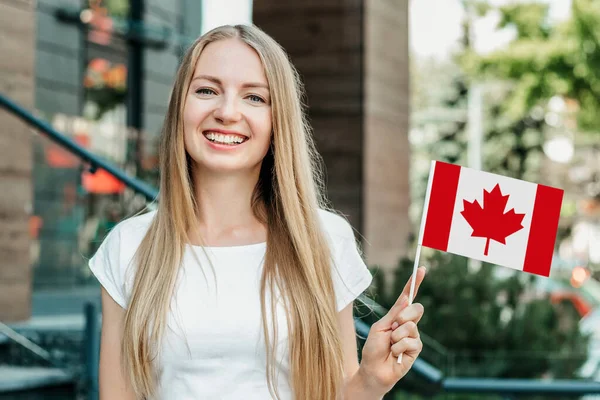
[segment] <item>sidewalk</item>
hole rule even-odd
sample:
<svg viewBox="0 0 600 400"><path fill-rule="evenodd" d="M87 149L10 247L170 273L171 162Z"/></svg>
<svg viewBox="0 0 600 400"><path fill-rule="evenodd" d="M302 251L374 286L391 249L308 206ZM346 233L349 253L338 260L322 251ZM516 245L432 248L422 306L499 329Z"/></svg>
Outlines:
<svg viewBox="0 0 600 400"><path fill-rule="evenodd" d="M86 302L91 301L100 307L101 303L100 293L100 285L94 286L79 287L71 289L34 291L32 301L32 314L34 318L38 317L58 315L64 315L83 314L84 310L84 306Z"/></svg>

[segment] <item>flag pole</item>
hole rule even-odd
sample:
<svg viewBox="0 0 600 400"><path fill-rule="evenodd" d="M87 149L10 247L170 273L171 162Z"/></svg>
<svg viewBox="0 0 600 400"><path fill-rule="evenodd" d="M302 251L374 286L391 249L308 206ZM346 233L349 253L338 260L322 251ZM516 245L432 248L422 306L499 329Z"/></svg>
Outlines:
<svg viewBox="0 0 600 400"><path fill-rule="evenodd" d="M415 258L412 275L409 295L408 304L411 305L413 301L415 288L416 284L416 277L419 265L420 255L422 247L422 242L427 214L428 208L431 189L433 180L433 176L435 168L435 161L432 160L431 162L427 188L422 214L420 228L416 250ZM402 363L402 352L398 358L397 363Z"/></svg>
<svg viewBox="0 0 600 400"><path fill-rule="evenodd" d="M416 276L419 265L419 262L422 245L419 243L417 246L412 276L408 304L411 305L413 300L416 283Z"/></svg>
<svg viewBox="0 0 600 400"><path fill-rule="evenodd" d="M413 300L416 282L416 276L419 264L420 255L421 251L421 245L420 242L417 246L414 264L413 269L412 277L411 281L410 292L408 301L408 305L411 305ZM403 353L401 353L398 357L397 363L401 363L402 361L402 357Z"/></svg>

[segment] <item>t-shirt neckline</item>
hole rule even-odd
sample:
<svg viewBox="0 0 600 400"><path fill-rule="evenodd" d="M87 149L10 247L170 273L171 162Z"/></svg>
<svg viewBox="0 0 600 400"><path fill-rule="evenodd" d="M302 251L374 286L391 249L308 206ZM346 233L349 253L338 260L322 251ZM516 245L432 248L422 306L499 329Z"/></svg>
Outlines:
<svg viewBox="0 0 600 400"><path fill-rule="evenodd" d="M259 242L255 243L241 245L229 246L204 246L189 244L188 242L187 246L200 251L203 249L208 250L214 252L224 252L239 251L252 250L256 249L265 248L268 242Z"/></svg>

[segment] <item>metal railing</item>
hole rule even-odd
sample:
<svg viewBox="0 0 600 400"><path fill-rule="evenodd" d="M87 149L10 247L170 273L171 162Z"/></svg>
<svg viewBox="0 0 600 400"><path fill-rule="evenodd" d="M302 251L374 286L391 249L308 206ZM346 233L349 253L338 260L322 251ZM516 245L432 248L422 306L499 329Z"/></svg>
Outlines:
<svg viewBox="0 0 600 400"><path fill-rule="evenodd" d="M16 116L31 126L37 129L41 133L79 158L90 165L90 172L95 173L98 168L102 168L117 179L136 192L144 196L147 201L151 202L156 200L158 196L158 191L135 177L131 177L117 167L97 156L53 128L50 124L35 116L30 112L0 93L0 106Z"/></svg>
<svg viewBox="0 0 600 400"><path fill-rule="evenodd" d="M577 380L550 380L516 379L470 378L458 377L446 378L440 370L422 359L418 358L413 365L412 372L428 384L434 386L434 391L449 393L465 393L494 394L508 396L540 395L547 396L577 397L588 394L600 394L600 382ZM357 318L355 324L357 333L363 337L368 336L370 326Z"/></svg>
<svg viewBox="0 0 600 400"><path fill-rule="evenodd" d="M576 397L587 394L600 394L600 382L577 380L500 379L477 378L445 377L442 371L419 357L415 362L410 373L426 382L429 391L452 393L474 393L497 394L507 396L525 395L568 396ZM129 176L121 170L85 149L56 130L47 123L12 101L0 93L0 106L21 119L28 124L36 128L43 134L69 151L91 165L92 172L100 167L138 193L143 194L148 201L157 201L158 191L136 178ZM89 304L85 308L86 324L85 350L86 368L86 382L89 386L90 398L97 398L98 356L99 352L100 334L97 305ZM377 315L381 316L386 313L386 309L371 299L362 296L358 299ZM355 318L355 326L358 337L367 338L371 326L359 318Z"/></svg>
<svg viewBox="0 0 600 400"><path fill-rule="evenodd" d="M25 336L17 332L7 325L1 322L0 323L0 334L4 335L11 340L26 349L31 353L50 364L57 367L62 368L62 366L56 363L51 356L49 352L39 346L35 343L30 340Z"/></svg>

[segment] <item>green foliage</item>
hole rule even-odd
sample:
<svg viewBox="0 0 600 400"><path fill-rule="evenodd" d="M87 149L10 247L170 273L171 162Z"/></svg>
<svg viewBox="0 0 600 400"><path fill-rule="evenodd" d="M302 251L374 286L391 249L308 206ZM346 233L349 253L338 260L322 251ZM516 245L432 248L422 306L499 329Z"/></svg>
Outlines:
<svg viewBox="0 0 600 400"><path fill-rule="evenodd" d="M545 124L543 116L539 116L534 112L516 119L506 112L506 103L512 89L506 85L498 84L484 92L482 162L483 170L502 175L534 182L540 182L539 170L544 156L542 149L544 138L543 128ZM426 190L428 177L430 160L438 160L468 166L467 154L468 142L467 121L464 119L444 122L435 122L434 133L430 139L413 145L414 163L411 180L411 216L417 227L422 212L421 208ZM465 115L469 93L468 76L457 71L447 89L443 92L444 96L438 99L430 98L429 107L441 107L451 110L462 110ZM438 77L434 75L430 80L435 81Z"/></svg>
<svg viewBox="0 0 600 400"><path fill-rule="evenodd" d="M600 131L600 115L597 111L600 105L600 32L597 28L600 23L600 3L593 0L573 0L571 17L566 21L555 24L550 24L547 6L537 3L524 3L501 7L496 10L502 14L498 29L511 27L516 29L517 37L507 47L488 55L481 56L471 53L465 54L462 58L462 64L469 72L478 76L509 80L515 85L510 98L508 110L514 119L527 115L536 105L543 104L553 96L558 95L575 100L579 104L578 125L582 130Z"/></svg>
<svg viewBox="0 0 600 400"><path fill-rule="evenodd" d="M469 92L472 83L485 81L483 104L483 170L535 182L544 181L539 171L543 159L542 146L545 136L544 108L550 98L559 94L579 103L578 123L587 129L599 130L600 72L600 3L589 0L573 0L573 18L559 24L553 24L549 17L547 5L538 3L511 4L499 9L501 16L498 29L511 28L517 32L517 39L503 50L484 56L473 54L469 41L469 21L463 24L463 45L452 62L435 64L429 60L413 60L412 79L413 131L411 135L413 162L411 166L411 215L418 230L431 159L467 165L467 111ZM502 279L496 275L510 275L510 269L484 264L478 271L470 271L466 258L423 249L422 262L429 270L416 301L421 302L427 311L419 325L425 345L421 358L442 369L450 376L530 378L575 378L587 355L588 340L578 330L579 316L570 303L554 303L537 288L531 275L520 273ZM412 260L400 260L391 292L385 293L382 274L376 275L371 294L379 302L390 307L413 270ZM484 14L494 8L488 2L463 0L464 5L474 5L477 13ZM440 397L455 400L501 398L474 394ZM396 399L418 399L413 394L398 393L388 397Z"/></svg>
<svg viewBox="0 0 600 400"><path fill-rule="evenodd" d="M516 28L518 36L522 38L539 39L548 39L550 32L548 25L548 19L549 5L541 3L530 3L526 4L520 3L513 3L501 7L502 12L500 21L497 27L502 28L510 26Z"/></svg>
<svg viewBox="0 0 600 400"><path fill-rule="evenodd" d="M553 304L547 295L535 290L533 284L535 278L531 275L515 272L508 277L498 278L497 273L511 274L509 269L486 264L476 271L470 271L466 258L442 252L431 252L426 263L428 272L415 300L424 305L426 311L418 326L426 337L431 337L448 351L445 360L433 355L431 349L424 350L423 358L446 371L446 375L455 376L514 378L538 378L543 377L574 378L578 369L585 360L588 341L578 330L579 316L570 303ZM375 281L372 292L386 308L391 307L412 272L413 261L406 259L399 262L392 291L386 294L380 282Z"/></svg>
<svg viewBox="0 0 600 400"><path fill-rule="evenodd" d="M127 18L129 11L129 2L125 0L105 0L104 5L108 10L109 14L113 17Z"/></svg>

